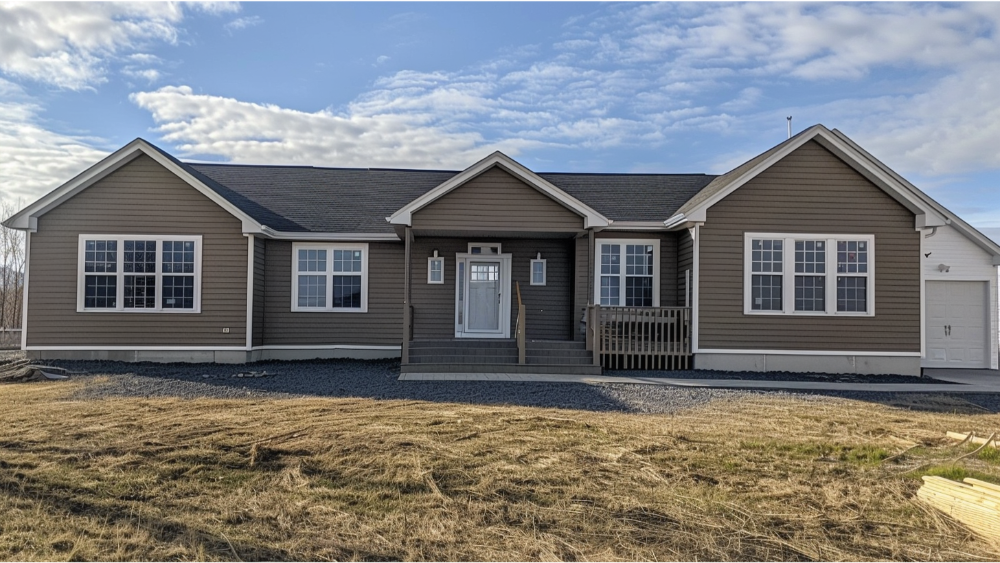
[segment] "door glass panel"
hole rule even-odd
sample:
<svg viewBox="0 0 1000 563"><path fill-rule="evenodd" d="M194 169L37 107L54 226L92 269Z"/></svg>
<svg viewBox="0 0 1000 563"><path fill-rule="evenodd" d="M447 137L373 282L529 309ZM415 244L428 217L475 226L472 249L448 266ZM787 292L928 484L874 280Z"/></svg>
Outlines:
<svg viewBox="0 0 1000 563"><path fill-rule="evenodd" d="M468 315L466 329L472 331L498 331L500 327L500 262L469 262Z"/></svg>

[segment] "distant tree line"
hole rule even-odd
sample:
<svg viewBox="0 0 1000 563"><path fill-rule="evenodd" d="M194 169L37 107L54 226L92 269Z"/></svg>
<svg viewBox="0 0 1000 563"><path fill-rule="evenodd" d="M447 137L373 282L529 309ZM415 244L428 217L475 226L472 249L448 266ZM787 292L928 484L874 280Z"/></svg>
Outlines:
<svg viewBox="0 0 1000 563"><path fill-rule="evenodd" d="M25 252L25 232L0 226L0 328L20 328L23 303ZM12 216L17 211L17 207L13 202L5 201L0 201L0 219L4 220Z"/></svg>

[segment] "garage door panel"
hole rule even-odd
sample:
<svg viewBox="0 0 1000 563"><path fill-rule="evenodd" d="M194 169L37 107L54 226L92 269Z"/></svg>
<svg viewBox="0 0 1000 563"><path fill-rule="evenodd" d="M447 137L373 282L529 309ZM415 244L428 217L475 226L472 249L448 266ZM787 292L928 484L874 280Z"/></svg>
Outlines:
<svg viewBox="0 0 1000 563"><path fill-rule="evenodd" d="M926 356L922 364L927 367L989 368L987 355L988 329L987 319L988 303L987 282L928 281L925 292L926 302Z"/></svg>

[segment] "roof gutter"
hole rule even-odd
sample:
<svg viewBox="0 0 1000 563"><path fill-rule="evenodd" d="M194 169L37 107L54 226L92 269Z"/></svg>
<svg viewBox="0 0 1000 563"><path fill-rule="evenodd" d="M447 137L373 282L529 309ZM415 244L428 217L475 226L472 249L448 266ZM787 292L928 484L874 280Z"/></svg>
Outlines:
<svg viewBox="0 0 1000 563"><path fill-rule="evenodd" d="M266 238L276 240L311 241L338 242L336 241L355 242L363 241L372 242L396 242L401 239L394 233L342 233L320 232L291 232L277 231L265 225L261 225L261 234Z"/></svg>

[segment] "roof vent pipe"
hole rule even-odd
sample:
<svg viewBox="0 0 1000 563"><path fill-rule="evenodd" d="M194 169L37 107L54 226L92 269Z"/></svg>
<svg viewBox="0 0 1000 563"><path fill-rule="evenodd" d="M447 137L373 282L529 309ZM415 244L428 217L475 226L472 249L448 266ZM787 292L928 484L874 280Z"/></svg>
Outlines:
<svg viewBox="0 0 1000 563"><path fill-rule="evenodd" d="M789 116L785 119L787 119L787 138L791 139L792 133L792 116Z"/></svg>

